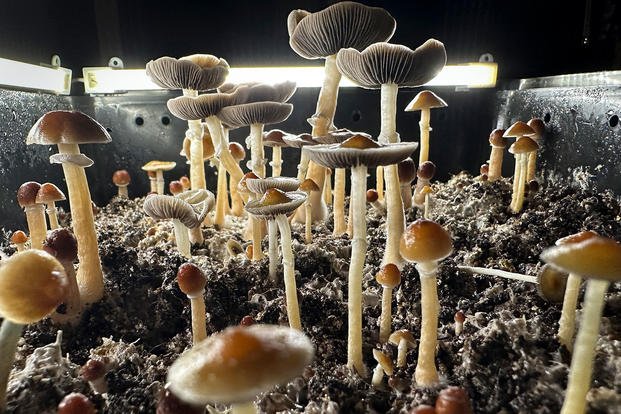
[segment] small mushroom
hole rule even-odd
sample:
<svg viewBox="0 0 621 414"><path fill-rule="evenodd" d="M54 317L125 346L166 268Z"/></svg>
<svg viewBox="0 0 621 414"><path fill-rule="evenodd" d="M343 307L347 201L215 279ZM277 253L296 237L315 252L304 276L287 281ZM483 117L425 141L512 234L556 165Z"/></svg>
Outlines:
<svg viewBox="0 0 621 414"><path fill-rule="evenodd" d="M375 388L379 388L381 386L384 374L389 376L393 375L394 369L393 363L389 356L385 353L377 349L373 349L373 358L377 361L377 365L373 371L373 374L371 383Z"/></svg>
<svg viewBox="0 0 621 414"><path fill-rule="evenodd" d="M436 414L473 414L473 408L468 394L465 389L455 386L450 386L440 391L440 392L436 400L435 409Z"/></svg>
<svg viewBox="0 0 621 414"><path fill-rule="evenodd" d="M299 186L299 190L305 192L307 195L306 201L304 203L306 211L305 216L306 221L305 224L305 243L309 245L312 241L312 237L311 228L312 227L311 214L312 205L310 199L312 193L320 190L316 183L310 178L303 181Z"/></svg>
<svg viewBox="0 0 621 414"><path fill-rule="evenodd" d="M503 137L515 137L516 141L511 146L508 151L515 155L515 169L513 183L513 190L511 206L511 210L516 213L520 211L523 201L524 188L526 180L526 171L528 159L528 153L535 151L538 147L537 142L527 137L534 135L535 131L525 123L521 121L517 121L508 128L503 135ZM521 202L519 200L521 194ZM519 204L519 209L517 208Z"/></svg>
<svg viewBox="0 0 621 414"><path fill-rule="evenodd" d="M379 339L380 343L384 343L388 341L391 332L392 312L392 294L393 290L401 281L401 273L397 266L393 264L386 264L376 275L376 282L381 285L383 290L382 297L382 308L380 318L380 322Z"/></svg>
<svg viewBox="0 0 621 414"><path fill-rule="evenodd" d="M379 199L379 194L377 190L373 189L369 189L366 193L366 201L372 205L376 212L382 216L385 216L386 212L384 203L382 203Z"/></svg>
<svg viewBox="0 0 621 414"><path fill-rule="evenodd" d="M545 124L541 119L537 118L532 118L526 124L531 127L535 133L529 137L532 139L541 147L543 143L543 139L545 132ZM529 154L526 177L526 182L530 182L536 179L537 151L534 151Z"/></svg>
<svg viewBox="0 0 621 414"><path fill-rule="evenodd" d="M396 365L398 368L405 367L406 363L407 350L416 347L416 342L412 334L409 330L405 329L401 329L394 332L388 337L388 342L396 346L397 346L397 363Z"/></svg>
<svg viewBox="0 0 621 414"><path fill-rule="evenodd" d="M426 161L418 166L417 173L417 179L413 197L412 201L415 206L419 208L424 207L425 196L422 191L425 186L430 186L431 179L433 178L436 172L436 167L434 163L430 161Z"/></svg>
<svg viewBox="0 0 621 414"><path fill-rule="evenodd" d="M127 170L119 170L115 171L112 177L113 184L117 186L118 190L118 197L123 198L128 198L128 192L127 188L131 181L131 178Z"/></svg>
<svg viewBox="0 0 621 414"><path fill-rule="evenodd" d="M489 136L489 143L491 147L487 176L489 181L494 181L502 177L502 166L504 155L504 151L508 144L508 139L504 135L506 131L503 129L494 129ZM481 172L482 176L483 172Z"/></svg>
<svg viewBox="0 0 621 414"><path fill-rule="evenodd" d="M400 186L401 196L403 204L404 209L408 209L412 207L412 188L411 183L416 176L417 169L415 163L411 158L407 158L398 164L398 174Z"/></svg>
<svg viewBox="0 0 621 414"><path fill-rule="evenodd" d="M171 161L161 161L153 160L142 166L142 170L155 173L156 177L156 188L157 194L163 195L164 193L165 183L163 175L163 171L169 171L175 168L176 163Z"/></svg>
<svg viewBox="0 0 621 414"><path fill-rule="evenodd" d="M51 183L43 183L36 196L36 203L44 204L47 206L46 211L50 224L50 229L53 230L59 228L59 224L55 202L66 200L65 194L55 185Z"/></svg>
<svg viewBox="0 0 621 414"><path fill-rule="evenodd" d="M17 200L20 207L24 208L31 240L31 247L34 249L41 249L47 230L47 225L45 217L45 208L43 204L36 201L37 196L41 186L39 183L32 181L22 184L19 188L17 194Z"/></svg>
<svg viewBox="0 0 621 414"><path fill-rule="evenodd" d="M96 410L94 405L87 397L80 393L75 393L75 392L67 395L62 399L58 406L57 410L57 414L96 414Z"/></svg>
<svg viewBox="0 0 621 414"><path fill-rule="evenodd" d="M10 240L15 246L18 253L23 251L27 249L26 244L28 240L28 236L22 231L20 230L16 230L18 231L13 232L11 236Z"/></svg>
<svg viewBox="0 0 621 414"><path fill-rule="evenodd" d="M235 216L239 217L243 215L243 200L239 194L237 188L237 183L233 182L232 176L229 176L229 187L231 198L231 213ZM238 163L244 159L246 155L245 151L242 145L236 142L231 142L229 145L229 150L234 160Z"/></svg>
<svg viewBox="0 0 621 414"><path fill-rule="evenodd" d="M430 90L423 90L416 95L413 100L409 103L405 109L406 112L413 111L421 111L421 119L419 123L421 140L420 144L419 165L428 160L429 158L429 134L432 129L430 126L430 109L447 107L446 102Z"/></svg>
<svg viewBox="0 0 621 414"><path fill-rule="evenodd" d="M179 181L178 180L174 180L169 182L169 189L170 193L174 196L176 196L184 192L183 184Z"/></svg>
<svg viewBox="0 0 621 414"><path fill-rule="evenodd" d="M190 179L186 176L183 176L179 178L179 182L182 184L184 191L189 191L191 188L191 183Z"/></svg>
<svg viewBox="0 0 621 414"><path fill-rule="evenodd" d="M205 275L197 265L190 263L184 263L179 268L177 274L177 282L181 291L190 299L191 305L192 337L193 345L195 346L207 337L206 330L206 314L204 296L206 281Z"/></svg>
<svg viewBox="0 0 621 414"><path fill-rule="evenodd" d="M464 312L460 310L455 313L454 318L455 327L454 330L456 336L458 336L462 333L465 320L465 316Z"/></svg>
<svg viewBox="0 0 621 414"><path fill-rule="evenodd" d="M105 376L108 370L106 364L100 359L91 358L80 368L80 375L84 380L88 382L92 390L96 394L106 394L108 391L108 384Z"/></svg>

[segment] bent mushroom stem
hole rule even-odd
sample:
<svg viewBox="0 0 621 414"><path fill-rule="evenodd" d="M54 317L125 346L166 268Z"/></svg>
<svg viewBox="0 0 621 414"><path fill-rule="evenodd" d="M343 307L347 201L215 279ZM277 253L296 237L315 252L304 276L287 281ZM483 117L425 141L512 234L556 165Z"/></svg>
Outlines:
<svg viewBox="0 0 621 414"><path fill-rule="evenodd" d="M276 146L272 147L272 161L270 164L272 168L272 177L276 177L281 176L282 166L282 149L280 146L276 145Z"/></svg>
<svg viewBox="0 0 621 414"><path fill-rule="evenodd" d="M574 346L565 399L560 414L577 414L586 412L586 396L590 387L597 340L599 333L601 316L604 304L604 297L610 283L608 280L590 279L587 283L583 304L582 323L579 329Z"/></svg>
<svg viewBox="0 0 621 414"><path fill-rule="evenodd" d="M537 283L537 277L533 276L510 272L497 269L493 269L481 267L475 267L458 265L457 268L463 270L473 273L494 276L515 280L532 283Z"/></svg>
<svg viewBox="0 0 621 414"><path fill-rule="evenodd" d="M280 233L283 265L286 300L289 323L290 327L295 329L302 330L301 324L296 285L294 265L294 258L292 249L291 230L287 218L284 214L276 215L275 219Z"/></svg>
<svg viewBox="0 0 621 414"><path fill-rule="evenodd" d="M206 311L205 302L203 297L204 289L197 295L189 297L191 303L192 323L192 335L193 345L196 345L207 337L206 330Z"/></svg>
<svg viewBox="0 0 621 414"><path fill-rule="evenodd" d="M223 162L219 162L218 167L217 192L216 206L216 210L214 220L214 224L217 229L222 229L225 225L226 208L228 203L228 195L226 186L227 178L226 170L224 166Z"/></svg>
<svg viewBox="0 0 621 414"><path fill-rule="evenodd" d="M42 249L44 240L46 239L47 225L45 215L45 208L43 204L32 204L34 205L29 205L24 208L31 240L31 247L34 249Z"/></svg>
<svg viewBox="0 0 621 414"><path fill-rule="evenodd" d="M225 144L224 132L221 121L214 115L206 118L205 120L215 148L219 150L218 157L219 161L223 163L224 167L231 177L232 187L237 187L237 185L243 176L243 171L239 165L232 156L227 145L225 148L224 142ZM241 195L245 202L246 200L245 196Z"/></svg>
<svg viewBox="0 0 621 414"><path fill-rule="evenodd" d="M258 412L253 402L248 402L244 403L235 403L231 405L231 407L230 414L255 414Z"/></svg>
<svg viewBox="0 0 621 414"><path fill-rule="evenodd" d="M384 170L382 166L378 166L377 168L376 166L376 190L378 194L378 200L383 202L384 198Z"/></svg>
<svg viewBox="0 0 621 414"><path fill-rule="evenodd" d="M184 257L191 258L190 244L187 227L177 219L172 219L172 223L174 227L175 238L178 250Z"/></svg>
<svg viewBox="0 0 621 414"><path fill-rule="evenodd" d="M262 178L266 178L266 173L264 152L263 141L263 124L250 124L251 148L251 162L252 170L258 177Z"/></svg>
<svg viewBox="0 0 621 414"><path fill-rule="evenodd" d="M18 341L22 334L25 325L15 323L5 319L0 328L0 412L4 412L6 408L6 395L9 376L12 368Z"/></svg>
<svg viewBox="0 0 621 414"><path fill-rule="evenodd" d="M558 339L561 344L571 351L573 347L573 341L575 330L575 320L578 297L580 286L582 282L582 278L578 275L570 273L567 280L566 288L563 300L562 312L559 321Z"/></svg>
<svg viewBox="0 0 621 414"><path fill-rule="evenodd" d="M81 299L83 303L93 303L102 298L104 291L103 274L99 255L97 237L95 229L90 192L84 168L70 163L64 162L62 166L66 180L72 220L72 224L78 245L78 254L79 268L76 276L80 290ZM78 144L59 144L58 149L61 154L80 154Z"/></svg>
<svg viewBox="0 0 621 414"><path fill-rule="evenodd" d="M274 219L270 219L268 222L268 247L269 269L269 276L271 281L275 283L277 282L277 272L278 250L277 240L278 234L278 225Z"/></svg>
<svg viewBox="0 0 621 414"><path fill-rule="evenodd" d="M430 386L437 383L439 379L435 363L435 352L437 344L437 331L439 311L439 304L437 290L437 264L434 262L416 264L416 268L420 275L421 287L421 305L422 323L417 366L415 372L415 380L418 386Z"/></svg>
<svg viewBox="0 0 621 414"><path fill-rule="evenodd" d="M338 237L346 232L345 209L345 182L346 170L342 168L335 169L334 198L333 210L334 218L334 226L333 235Z"/></svg>
<svg viewBox="0 0 621 414"><path fill-rule="evenodd" d="M430 123L430 108L421 108L421 119L419 123L420 131L420 141L419 165L428 160L429 156L429 135L431 130Z"/></svg>
<svg viewBox="0 0 621 414"><path fill-rule="evenodd" d="M48 216L50 224L50 229L52 230L56 229L60 227L58 220L57 213L57 209L54 201L50 201L47 207L46 212ZM127 199L127 186L124 187L119 187L119 193L120 195L121 188L123 188L125 192L125 196Z"/></svg>

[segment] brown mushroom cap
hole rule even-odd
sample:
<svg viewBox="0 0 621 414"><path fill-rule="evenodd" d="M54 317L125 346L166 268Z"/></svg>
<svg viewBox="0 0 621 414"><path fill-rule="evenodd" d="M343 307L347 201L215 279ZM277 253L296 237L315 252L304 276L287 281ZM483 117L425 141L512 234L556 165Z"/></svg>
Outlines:
<svg viewBox="0 0 621 414"><path fill-rule="evenodd" d="M191 188L191 183L188 177L187 176L183 176L179 178L179 180L183 186L183 188L187 190Z"/></svg>
<svg viewBox="0 0 621 414"><path fill-rule="evenodd" d="M465 321L465 316L464 312L460 310L461 311L457 311L454 316L454 321L457 323L464 323Z"/></svg>
<svg viewBox="0 0 621 414"><path fill-rule="evenodd" d="M288 214L294 211L303 204L307 197L307 194L301 191L284 192L274 188L270 188L265 193L261 199L249 201L245 206L246 211L256 217L262 219L270 219L278 215L284 214Z"/></svg>
<svg viewBox="0 0 621 414"><path fill-rule="evenodd" d="M141 167L142 170L149 172L155 172L160 170L164 171L168 171L174 169L177 163L170 161L164 161L152 160L146 164Z"/></svg>
<svg viewBox="0 0 621 414"><path fill-rule="evenodd" d="M49 112L39 118L30 130L26 139L26 145L35 144L44 145L67 144L107 143L111 142L111 137L104 127L92 118L82 112L59 110Z"/></svg>
<svg viewBox="0 0 621 414"><path fill-rule="evenodd" d="M446 230L440 225L432 220L422 219L418 219L409 225L404 232L400 241L400 251L402 255L406 260L419 263L423 262L438 261L443 259L450 255L452 251L452 239Z"/></svg>
<svg viewBox="0 0 621 414"><path fill-rule="evenodd" d="M27 242L28 241L28 237L25 232L21 231L22 230L18 230L14 232L13 232L10 239L11 243L16 244L22 244Z"/></svg>
<svg viewBox="0 0 621 414"><path fill-rule="evenodd" d="M249 176L246 179L245 183L249 191L250 191L256 194L264 194L269 188L275 188L284 192L296 191L300 187L300 182L297 178L283 177L253 178Z"/></svg>
<svg viewBox="0 0 621 414"><path fill-rule="evenodd" d="M527 123L528 126L532 128L535 133L531 136L533 139L539 143L542 140L545 133L545 124L541 119L537 118L531 118Z"/></svg>
<svg viewBox="0 0 621 414"><path fill-rule="evenodd" d="M52 202L61 201L66 199L65 194L55 185L51 183L43 183L40 188L37 194L36 199L36 203L44 203L46 204Z"/></svg>
<svg viewBox="0 0 621 414"><path fill-rule="evenodd" d="M102 361L98 359L90 359L80 368L80 376L85 380L91 382L103 377L106 374L107 370L106 364Z"/></svg>
<svg viewBox="0 0 621 414"><path fill-rule="evenodd" d="M401 341L405 341L405 342L409 348L413 348L416 343L415 339L410 331L406 329L403 329L392 332L388 340L392 345L398 346Z"/></svg>
<svg viewBox="0 0 621 414"><path fill-rule="evenodd" d="M391 358L385 353L378 349L373 349L373 356L374 358L382 368L384 370L385 374L389 376L393 375L394 371L394 366Z"/></svg>
<svg viewBox="0 0 621 414"><path fill-rule="evenodd" d="M463 388L455 386L449 386L441 391L436 399L435 408L437 414L450 414L454 413L465 414L473 414L473 408L467 392Z"/></svg>
<svg viewBox="0 0 621 414"><path fill-rule="evenodd" d="M373 189L369 189L366 193L366 200L368 203L372 203L378 200L379 196L377 190Z"/></svg>
<svg viewBox="0 0 621 414"><path fill-rule="evenodd" d="M523 154L532 152L538 150L539 148L538 144L534 140L529 137L525 136L521 136L509 147L509 152L513 154Z"/></svg>
<svg viewBox="0 0 621 414"><path fill-rule="evenodd" d="M443 44L435 39L430 39L414 50L405 46L387 43L374 43L361 52L355 49L341 49L337 55L337 66L342 74L363 88L378 89L384 84L396 84L402 87L413 87L421 85L433 79L442 69L446 62L446 52Z"/></svg>
<svg viewBox="0 0 621 414"><path fill-rule="evenodd" d="M303 181L299 186L299 190L300 190L308 194L312 192L319 191L320 189L314 180L310 178L308 178Z"/></svg>
<svg viewBox="0 0 621 414"><path fill-rule="evenodd" d="M504 138L505 130L503 129L495 129L490 133L489 138L489 142L491 146L505 148L508 144L508 140L505 136Z"/></svg>
<svg viewBox="0 0 621 414"><path fill-rule="evenodd" d="M426 161L419 165L419 166L417 170L417 177L423 179L427 180L431 180L435 174L436 170L436 168L435 164L431 161Z"/></svg>
<svg viewBox="0 0 621 414"><path fill-rule="evenodd" d="M613 282L621 280L621 244L611 239L599 236L594 236L580 242L574 243L567 243L548 248L541 253L541 259L566 272L576 274L586 278L604 279Z"/></svg>
<svg viewBox="0 0 621 414"><path fill-rule="evenodd" d="M273 129L269 131L263 133L263 145L270 147L287 147L289 146L283 139L284 136L288 135L287 133L279 129Z"/></svg>
<svg viewBox="0 0 621 414"><path fill-rule="evenodd" d="M503 137L515 137L535 135L535 131L523 121L517 121L508 128L504 133Z"/></svg>
<svg viewBox="0 0 621 414"><path fill-rule="evenodd" d="M357 135L363 136L369 139L373 139L370 135L363 132L356 132L343 128L332 131L330 131L325 135L312 138L320 144L336 144L341 143L354 136Z"/></svg>
<svg viewBox="0 0 621 414"><path fill-rule="evenodd" d="M77 240L72 232L66 228L59 228L48 232L47 236L43 244L43 250L55 257L61 262L72 262L77 259L78 249Z"/></svg>
<svg viewBox="0 0 621 414"><path fill-rule="evenodd" d="M295 148L301 148L308 145L317 145L319 142L314 139L311 134L303 133L298 135L292 136L294 135L287 135L283 136L283 141L289 146Z"/></svg>
<svg viewBox="0 0 621 414"><path fill-rule="evenodd" d="M184 191L184 189L183 185L180 181L176 180L174 180L169 182L169 190L171 194L176 195Z"/></svg>
<svg viewBox="0 0 621 414"><path fill-rule="evenodd" d="M318 12L312 13L302 10L293 10L288 17L287 24L290 37L290 46L297 54L307 59L313 59L324 58L336 54L341 48L353 48L361 50L376 42L387 41L393 36L396 26L396 21L386 10L349 1L343 1L330 6Z"/></svg>
<svg viewBox="0 0 621 414"><path fill-rule="evenodd" d="M184 263L179 268L177 274L177 282L181 291L190 297L193 296L201 295L204 290L206 282L206 277L200 268L194 264L190 263Z"/></svg>
<svg viewBox="0 0 621 414"><path fill-rule="evenodd" d="M245 149L243 147L240 143L235 142L231 142L230 144L229 142L229 150L232 156L236 161L240 161L244 159L246 155Z"/></svg>
<svg viewBox="0 0 621 414"><path fill-rule="evenodd" d="M411 183L416 176L417 169L413 159L409 157L404 160L398 163L398 172L399 180L401 184L407 184Z"/></svg>
<svg viewBox="0 0 621 414"><path fill-rule="evenodd" d="M287 119L290 115L293 109L293 105L287 103L271 102L257 102L245 104L230 106L224 108L219 112L218 117L226 124L232 128L242 127L254 124L262 124L267 125L281 122Z"/></svg>
<svg viewBox="0 0 621 414"><path fill-rule="evenodd" d="M405 111L418 111L424 109L438 108L443 107L448 107L447 103L433 92L429 90L423 90L417 94L411 102L406 106Z"/></svg>
<svg viewBox="0 0 621 414"><path fill-rule="evenodd" d="M124 170L119 170L115 171L112 177L112 180L115 185L120 186L126 186L130 184L131 180L130 173L129 175L128 171L123 169Z"/></svg>
<svg viewBox="0 0 621 414"><path fill-rule="evenodd" d="M231 403L252 401L259 393L266 391L279 384L284 383L301 374L304 369L312 360L314 353L313 346L308 337L298 330L281 326L256 324L251 326L235 326L213 335L193 347L178 358L169 369L168 378L171 390L184 401L205 405L210 402Z"/></svg>
<svg viewBox="0 0 621 414"><path fill-rule="evenodd" d="M41 250L31 249L16 254L3 261L0 267L0 316L15 323L22 324L36 323L54 311L64 301L68 283L66 274L61 264L49 254Z"/></svg>
<svg viewBox="0 0 621 414"><path fill-rule="evenodd" d="M583 231L561 238L556 241L554 245L560 245L572 243L576 243L581 242L590 238L599 236L599 234L593 231L589 230L587 231Z"/></svg>
<svg viewBox="0 0 621 414"><path fill-rule="evenodd" d="M96 410L94 405L87 397L80 393L74 393L69 394L65 396L59 404L57 414L96 414Z"/></svg>
<svg viewBox="0 0 621 414"><path fill-rule="evenodd" d="M37 203L36 199L41 186L39 183L32 181L21 184L17 192L17 201L21 208L26 207Z"/></svg>
<svg viewBox="0 0 621 414"><path fill-rule="evenodd" d="M373 145L368 144L363 137L365 142L361 143L357 138L362 136L357 135L347 140L340 144L326 144L304 147L303 151L306 151L310 159L323 166L329 168L348 168L354 166L365 165L368 167L374 167L395 164L411 155L419 144L415 142L405 142L390 144L380 144L374 141L369 140Z"/></svg>
<svg viewBox="0 0 621 414"><path fill-rule="evenodd" d="M376 282L385 287L390 288L394 288L400 283L401 279L401 273L396 265L388 262L376 275Z"/></svg>
<svg viewBox="0 0 621 414"><path fill-rule="evenodd" d="M568 274L557 269L550 265L547 264L542 266L537 276L537 291L541 298L553 303L563 303L568 275Z"/></svg>
<svg viewBox="0 0 621 414"><path fill-rule="evenodd" d="M192 55L178 59L167 57L162 57L147 63L146 68L146 73L154 83L163 88L174 89L189 89L201 91L214 89L221 85L224 81L229 72L229 66L226 60L210 55Z"/></svg>

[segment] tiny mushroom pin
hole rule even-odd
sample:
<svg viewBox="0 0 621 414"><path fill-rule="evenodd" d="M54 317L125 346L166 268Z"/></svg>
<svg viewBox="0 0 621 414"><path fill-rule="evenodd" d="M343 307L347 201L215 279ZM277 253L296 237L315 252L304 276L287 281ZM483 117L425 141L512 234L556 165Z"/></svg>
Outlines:
<svg viewBox="0 0 621 414"><path fill-rule="evenodd" d="M94 393L99 394L106 394L108 391L108 385L105 376L108 370L108 368L102 359L91 358L80 368L80 375L84 380L88 382Z"/></svg>
<svg viewBox="0 0 621 414"><path fill-rule="evenodd" d="M366 193L366 201L372 205L376 212L382 216L385 216L386 213L385 206L379 199L379 194L377 190L373 189L369 189Z"/></svg>
<svg viewBox="0 0 621 414"><path fill-rule="evenodd" d="M128 171L124 169L118 170L113 173L112 180L114 184L118 189L118 197L123 198L128 198L128 190L127 188L131 181L130 175Z"/></svg>
<svg viewBox="0 0 621 414"><path fill-rule="evenodd" d="M192 340L194 346L207 337L206 330L206 314L204 296L206 281L205 275L199 267L192 263L184 263L179 268L177 274L177 282L181 291L187 295L191 302L192 328Z"/></svg>
<svg viewBox="0 0 621 414"><path fill-rule="evenodd" d="M191 183L190 179L186 176L183 176L179 178L179 180L181 183L185 192L191 189Z"/></svg>
<svg viewBox="0 0 621 414"><path fill-rule="evenodd" d="M183 186L181 182L177 180L174 180L169 182L169 189L170 193L174 196L176 196L184 192L184 190Z"/></svg>
<svg viewBox="0 0 621 414"><path fill-rule="evenodd" d="M406 112L413 111L421 111L421 119L419 123L421 140L420 144L419 165L428 160L429 158L429 134L432 129L430 126L430 109L447 107L447 103L433 92L428 90L423 90L416 95L413 100L409 103L405 109Z"/></svg>
<svg viewBox="0 0 621 414"><path fill-rule="evenodd" d="M384 343L388 341L391 330L392 314L392 294L393 290L401 281L401 273L397 266L391 263L389 263L382 268L376 275L376 282L381 285L383 289L382 298L382 309L380 319L380 324L379 339L380 343Z"/></svg>
<svg viewBox="0 0 621 414"><path fill-rule="evenodd" d="M11 236L10 240L15 246L18 253L23 251L26 250L26 244L28 240L28 236L22 231L20 230L16 230L18 231L13 232Z"/></svg>
<svg viewBox="0 0 621 414"><path fill-rule="evenodd" d="M389 376L393 375L394 369L393 363L390 357L385 353L377 349L373 349L373 358L377 361L377 365L373 371L373 374L371 383L374 387L379 388L382 382L384 374Z"/></svg>
<svg viewBox="0 0 621 414"><path fill-rule="evenodd" d="M87 397L80 393L70 393L63 398L59 404L57 410L57 414L96 414L96 410L94 405Z"/></svg>
<svg viewBox="0 0 621 414"><path fill-rule="evenodd" d="M504 151L508 144L508 139L504 137L505 131L504 129L494 129L489 136L489 143L491 147L487 176L489 181L494 181L502 177L502 167L504 156Z"/></svg>
<svg viewBox="0 0 621 414"><path fill-rule="evenodd" d="M35 249L41 249L47 230L47 225L45 217L45 206L41 203L36 202L36 198L41 187L39 183L32 181L24 183L20 186L17 192L17 200L20 207L24 208L31 240L31 247Z"/></svg>
<svg viewBox="0 0 621 414"><path fill-rule="evenodd" d="M59 224L55 202L66 200L65 194L55 185L51 183L43 183L36 196L36 202L47 206L46 211L50 224L50 229L53 230L59 228Z"/></svg>
<svg viewBox="0 0 621 414"><path fill-rule="evenodd" d="M307 194L307 198L304 204L305 204L306 213L305 216L305 243L309 245L312 241L312 237L311 226L312 228L311 213L312 206L311 201L311 195L312 193L320 190L316 183L310 178L309 178L300 183L299 190L304 192Z"/></svg>
<svg viewBox="0 0 621 414"><path fill-rule="evenodd" d="M440 392L436 400L435 406L436 414L473 414L473 408L468 394L465 389L455 386L450 386L440 391Z"/></svg>
<svg viewBox="0 0 621 414"><path fill-rule="evenodd" d="M415 339L410 331L406 329L402 329L394 332L389 336L388 342L396 346L397 346L397 367L405 367L406 363L407 350L415 347L416 343Z"/></svg>
<svg viewBox="0 0 621 414"><path fill-rule="evenodd" d="M460 310L455 313L454 318L455 327L454 328L455 335L458 336L462 333L465 320L465 315L463 311Z"/></svg>

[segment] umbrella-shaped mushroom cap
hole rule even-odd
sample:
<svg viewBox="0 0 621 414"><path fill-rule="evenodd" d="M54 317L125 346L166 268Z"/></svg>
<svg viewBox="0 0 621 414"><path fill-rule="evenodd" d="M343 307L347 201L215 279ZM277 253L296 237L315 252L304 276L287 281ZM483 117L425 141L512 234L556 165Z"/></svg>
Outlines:
<svg viewBox="0 0 621 414"><path fill-rule="evenodd" d="M418 93L405 109L405 111L418 111L424 109L436 108L447 107L447 103L433 92L428 90L425 90Z"/></svg>
<svg viewBox="0 0 621 414"><path fill-rule="evenodd" d="M39 118L30 130L26 139L26 145L34 144L45 145L68 144L107 143L111 142L111 137L104 127L92 118L82 112L59 110L49 112Z"/></svg>
<svg viewBox="0 0 621 414"><path fill-rule="evenodd" d="M190 203L178 197L163 195L150 194L144 201L143 208L146 214L155 219L176 219L189 228L197 228L202 222L209 209L209 204L205 205L203 209L203 214L198 216Z"/></svg>
<svg viewBox="0 0 621 414"><path fill-rule="evenodd" d="M57 186L52 183L43 183L37 193L36 199L36 203L47 203L65 200L66 199L65 195Z"/></svg>
<svg viewBox="0 0 621 414"><path fill-rule="evenodd" d="M319 143L312 136L312 135L307 133L303 133L298 135L286 135L282 137L283 141L289 146L293 148L301 148L308 145L316 145Z"/></svg>
<svg viewBox="0 0 621 414"><path fill-rule="evenodd" d="M402 255L406 260L417 263L442 260L452 253L452 239L446 230L440 225L432 220L422 219L418 219L409 225L404 232L401 238L400 245L400 251Z"/></svg>
<svg viewBox="0 0 621 414"><path fill-rule="evenodd" d="M172 170L176 165L176 163L171 161L164 161L154 160L150 161L141 167L143 171L150 171L154 172L159 170L166 171Z"/></svg>
<svg viewBox="0 0 621 414"><path fill-rule="evenodd" d="M237 104L237 91L229 94L223 93L204 94L197 97L181 96L167 100L167 106L171 113L177 117L184 120L197 120L209 117L218 114L224 107Z"/></svg>
<svg viewBox="0 0 621 414"><path fill-rule="evenodd" d="M274 188L270 188L265 193L261 199L250 201L246 204L245 208L247 212L258 218L267 219L274 217L281 214L288 214L294 211L303 204L307 197L307 194L301 191L284 192Z"/></svg>
<svg viewBox="0 0 621 414"><path fill-rule="evenodd" d="M522 121L517 121L508 128L504 133L503 137L518 137L527 135L530 136L535 134L535 130L534 130L526 123Z"/></svg>
<svg viewBox="0 0 621 414"><path fill-rule="evenodd" d="M228 404L252 401L259 393L267 391L276 385L284 383L301 374L306 366L313 360L314 348L308 337L298 330L281 326L256 324L251 326L234 326L211 336L187 351L173 363L167 375L171 390L180 398L185 401L203 405L211 402Z"/></svg>
<svg viewBox="0 0 621 414"><path fill-rule="evenodd" d="M371 135L361 132L357 132L351 131L345 128L343 128L330 131L325 135L314 137L314 140L321 144L337 144L345 141L355 135L361 135L371 139Z"/></svg>
<svg viewBox="0 0 621 414"><path fill-rule="evenodd" d="M86 168L92 166L94 163L92 159L81 153L77 154L63 153L58 153L50 156L49 160L51 164L62 164L66 163L75 165L81 167Z"/></svg>
<svg viewBox="0 0 621 414"><path fill-rule="evenodd" d="M434 39L430 39L414 50L402 45L385 43L374 43L361 52L352 48L340 50L337 55L337 65L340 72L359 86L371 89L378 89L383 84L396 84L402 87L412 87L421 85L431 80L439 73L446 63L446 53L443 43Z"/></svg>
<svg viewBox="0 0 621 414"><path fill-rule="evenodd" d="M509 152L513 154L524 154L532 152L538 150L539 148L538 144L532 139L526 136L520 136L517 141L512 144L509 149Z"/></svg>
<svg viewBox="0 0 621 414"><path fill-rule="evenodd" d="M289 134L279 129L274 129L263 133L263 142L264 146L273 147L288 147L289 145L284 141L283 137Z"/></svg>
<svg viewBox="0 0 621 414"><path fill-rule="evenodd" d="M218 117L226 124L234 128L246 126L254 124L272 124L281 122L287 119L290 115L293 109L293 105L287 103L269 102L257 102L245 104L225 107L219 112Z"/></svg>
<svg viewBox="0 0 621 414"><path fill-rule="evenodd" d="M20 207L24 207L36 204L37 203L36 199L41 186L38 182L30 181L22 184L18 189L17 194L17 200Z"/></svg>
<svg viewBox="0 0 621 414"><path fill-rule="evenodd" d="M306 59L314 59L323 58L336 54L341 48L355 48L361 50L373 43L386 41L390 39L394 33L396 26L396 21L387 11L381 8L367 6L356 2L344 1L330 6L318 12L312 13L302 10L294 10L289 14L287 24L290 37L290 45L295 52Z"/></svg>
<svg viewBox="0 0 621 414"><path fill-rule="evenodd" d="M237 104L270 101L283 103L289 100L293 95L297 88L296 83L291 81L286 81L274 84L258 83L251 83L228 86L225 89L238 93L238 100Z"/></svg>
<svg viewBox="0 0 621 414"><path fill-rule="evenodd" d="M264 194L269 188L275 188L285 192L288 192L297 190L300 184L299 180L295 178L285 177L269 177L267 178L247 178L245 182L247 189L256 194Z"/></svg>
<svg viewBox="0 0 621 414"><path fill-rule="evenodd" d="M146 66L146 73L154 83L163 88L174 89L189 89L201 91L214 89L221 85L224 81L229 72L229 66L226 60L210 55L193 55L177 59L170 57L164 57L148 62Z"/></svg>

